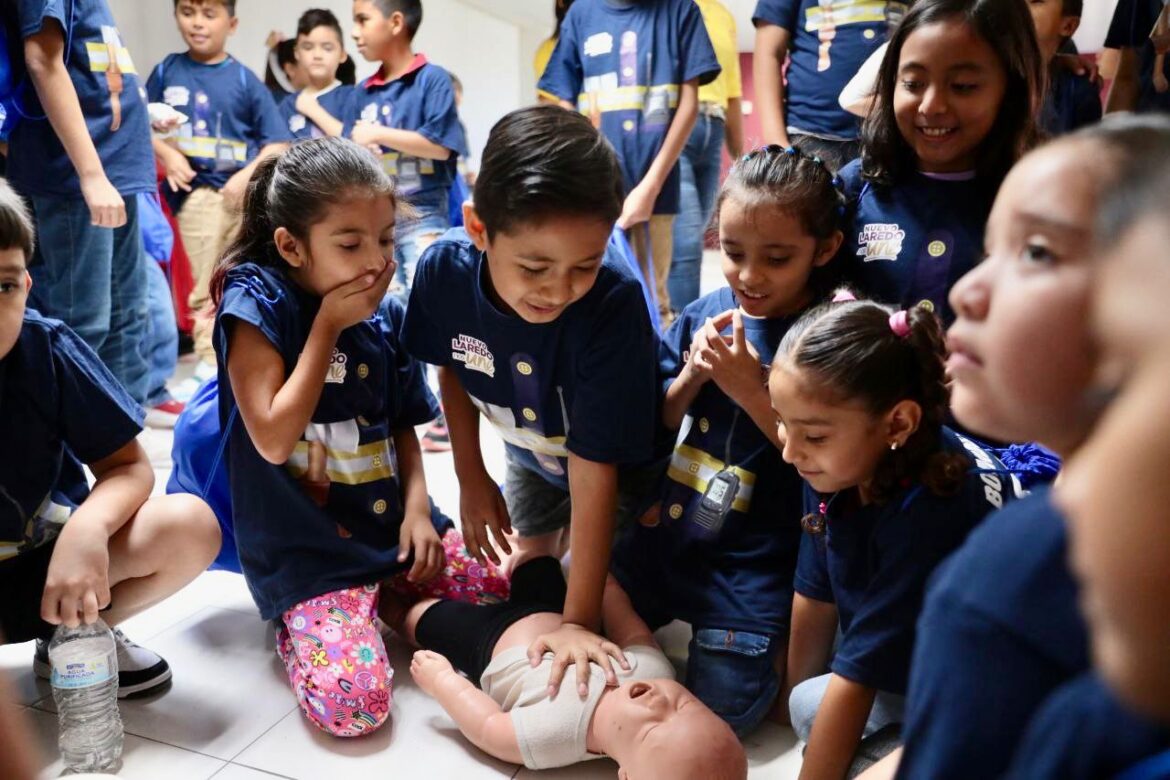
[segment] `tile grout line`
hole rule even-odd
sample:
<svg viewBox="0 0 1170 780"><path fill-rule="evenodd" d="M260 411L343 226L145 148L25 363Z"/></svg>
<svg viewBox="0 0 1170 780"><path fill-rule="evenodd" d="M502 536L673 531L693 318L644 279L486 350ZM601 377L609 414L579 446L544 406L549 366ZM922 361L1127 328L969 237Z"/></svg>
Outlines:
<svg viewBox="0 0 1170 780"><path fill-rule="evenodd" d="M233 756L227 761L232 764L235 764L237 759L245 752L266 736L270 732L283 722L289 715L300 710L299 704L295 704L290 710L278 717L274 723L255 738L253 741L242 748ZM252 769L260 769L260 771L268 771L243 763L237 765Z"/></svg>

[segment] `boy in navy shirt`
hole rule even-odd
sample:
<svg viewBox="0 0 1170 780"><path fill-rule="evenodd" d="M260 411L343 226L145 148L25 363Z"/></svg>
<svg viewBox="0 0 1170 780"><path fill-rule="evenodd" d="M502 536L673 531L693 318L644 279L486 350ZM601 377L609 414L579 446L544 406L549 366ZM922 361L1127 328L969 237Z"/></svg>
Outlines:
<svg viewBox="0 0 1170 780"><path fill-rule="evenodd" d="M415 216L400 221L395 232L395 256L399 266L394 288L403 299L408 295L419 258L427 247L450 227L448 197L456 171L456 159L466 153L449 75L445 70L429 63L423 54L414 54L411 43L421 23L423 12L420 0L355 0L353 7L353 34L359 53L368 61L381 62L381 69L359 86L344 120L344 133L360 144L381 146L383 164L411 205Z"/></svg>
<svg viewBox="0 0 1170 780"><path fill-rule="evenodd" d="M347 60L342 31L339 22L331 11L320 9L310 9L303 14L298 21L294 55L307 80L305 87L280 99L278 106L282 119L287 123L288 131L295 140L305 140L331 135L340 135L342 124L334 117L344 117L354 90L354 86L344 84L338 79L339 69ZM324 126L318 124L313 117L322 119Z"/></svg>
<svg viewBox="0 0 1170 780"><path fill-rule="evenodd" d="M698 86L713 81L721 71L699 10L691 0L577 0L563 21L557 46L539 84L539 90L556 96L566 108L576 108L589 117L616 149L624 177L627 194L618 226L629 231L644 273L652 267L656 280L658 305L665 325L672 317L667 282L671 263L673 218L679 211L680 183L677 162L693 128L698 112Z"/></svg>
<svg viewBox="0 0 1170 780"><path fill-rule="evenodd" d="M1040 52L1048 68L1048 84L1041 112L1040 125L1050 136L1060 135L1101 120L1102 106L1099 91L1086 74L1076 74L1068 67L1057 63L1056 58L1060 50L1071 38L1079 26L1083 8L1083 0L1031 0L1028 5L1035 25Z"/></svg>
<svg viewBox="0 0 1170 780"><path fill-rule="evenodd" d="M154 471L136 439L144 414L88 346L60 321L48 319L25 307L32 282L26 263L33 255L34 235L30 215L15 192L0 180L0 425L6 444L0 454L0 641L21 642L38 639L33 667L38 677L50 677L46 643L57 625L75 626L102 618L112 626L172 594L194 579L214 558L220 543L219 526L208 506L191 495L150 498ZM116 632L120 697L155 689L172 677L167 662ZM96 477L91 490L81 466L84 462Z"/></svg>
<svg viewBox="0 0 1170 780"><path fill-rule="evenodd" d="M589 658L602 666L611 685L616 681L608 655L622 658L619 648L598 638L601 604L616 516L634 518L652 504L661 470L637 465L652 460L657 429L656 340L639 284L626 267L605 258L609 236L622 205L620 170L610 145L580 115L545 104L506 115L493 129L485 148L472 204L464 204L465 230L452 231L430 247L419 264L403 330L403 342L417 359L439 366L439 382L460 486L461 516L467 550L478 559L499 560L488 533L506 554L513 549L506 536L515 528L519 558L564 553L563 529L570 524L571 567L562 629L537 641L529 651L535 659L547 648L557 654L551 685L558 687L568 659L577 658L579 688L584 696ZM478 428L481 413L505 440L508 464L503 494L483 464ZM618 464L633 464L619 476Z"/></svg>
<svg viewBox="0 0 1170 780"><path fill-rule="evenodd" d="M188 117L173 142L153 137L154 152L166 169L172 205L195 280L188 304L196 315L194 330L196 351L205 363L215 364L211 336L212 321L206 311L209 302L208 285L213 267L239 228L239 208L251 174L260 159L283 150L290 138L270 93L256 75L225 51L226 40L238 26L234 0L173 0L177 24L189 50L167 56L154 70L146 83L149 101L166 103Z"/></svg>
<svg viewBox="0 0 1170 780"><path fill-rule="evenodd" d="M139 347L145 338L147 282L138 223L136 194L156 190L146 107L140 97L138 75L105 0L22 0L3 4L4 27L22 40L27 75L21 78L16 98L24 116L11 130L7 160L10 182L29 200L42 240L29 260L29 269L37 284L31 300L38 310L65 321L99 356L136 402L146 401L149 365Z"/></svg>
<svg viewBox="0 0 1170 780"><path fill-rule="evenodd" d="M841 166L858 156L858 119L841 107L838 101L842 90L876 48L886 40L889 31L904 15L909 2L861 0L838 0L826 3L819 0L758 0L752 19L756 32L754 67L757 102L764 142L786 146L801 137L810 137L816 146L809 146L806 138L801 147ZM787 56L790 60L785 80L781 70Z"/></svg>

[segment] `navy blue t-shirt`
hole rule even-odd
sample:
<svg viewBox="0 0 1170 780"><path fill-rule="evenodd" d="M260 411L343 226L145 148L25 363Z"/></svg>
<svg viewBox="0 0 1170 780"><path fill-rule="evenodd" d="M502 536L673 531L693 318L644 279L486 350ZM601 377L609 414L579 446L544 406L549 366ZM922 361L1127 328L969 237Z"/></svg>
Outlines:
<svg viewBox="0 0 1170 780"><path fill-rule="evenodd" d="M231 176L252 161L264 146L272 143L289 142L292 138L275 105L271 93L251 71L233 57L212 65L197 62L184 53L168 55L152 72L147 83L147 92L152 102L164 102L189 117L178 131L177 145L197 174L191 186L221 189Z"/></svg>
<svg viewBox="0 0 1170 780"><path fill-rule="evenodd" d="M1064 520L1052 503L1048 487L1043 487L996 513L972 534L962 549L941 567L932 582L918 626L918 636L903 733L905 747L898 778L998 778L1007 767L1028 722L1051 691L1090 667L1087 629L1077 607L1077 587L1066 563L1067 534Z"/></svg>
<svg viewBox="0 0 1170 780"><path fill-rule="evenodd" d="M939 563L962 544L971 530L989 513L1016 496L1014 479L994 456L977 444L944 428L941 441L943 451L966 454L974 463L956 496L939 497L921 484L910 485L881 505L858 506L855 490L823 497L806 487L805 512L818 513L824 501L825 532L803 535L794 588L805 597L837 604L842 638L830 666L831 672L863 685L896 694L906 693L916 630L928 579Z"/></svg>
<svg viewBox="0 0 1170 780"><path fill-rule="evenodd" d="M684 435L675 447L661 498L661 515L655 527L638 526L615 545L613 569L637 606L643 591L653 590L653 602L669 605L670 616L703 627L776 634L786 632L791 608L793 579L801 532L802 483L794 468L783 462L780 452L746 412L720 391L713 381L700 389L684 421ZM731 288L722 288L689 304L664 336L659 352L659 375L669 387L685 365L693 336L708 319L738 306ZM696 511L712 477L730 465L739 481L732 508L717 534L696 522ZM761 319L744 317L745 336L767 368L792 318Z"/></svg>
<svg viewBox="0 0 1170 780"><path fill-rule="evenodd" d="M1158 93L1154 84L1154 69L1156 53L1149 37L1163 8L1163 0L1119 0L1104 44L1107 48L1137 48L1140 90L1136 110L1140 112L1151 111L1170 111L1170 91ZM1170 79L1170 57L1163 64L1163 75Z"/></svg>
<svg viewBox="0 0 1170 780"><path fill-rule="evenodd" d="M590 117L617 151L627 191L642 181L660 151L677 109L682 83L697 79L701 85L716 79L721 70L698 8L691 0L647 0L622 4L606 0L577 0L563 21L558 42L537 88L564 100L577 103L580 112ZM676 214L679 209L679 176L676 164L663 187L654 208L654 214Z"/></svg>
<svg viewBox="0 0 1170 780"><path fill-rule="evenodd" d="M156 179L148 116L137 71L105 0L19 0L19 32L22 40L41 32L51 19L60 25L67 47L63 54L89 133L110 183L124 196L156 190ZM19 98L25 115L33 119L22 119L11 132L6 173L16 188L26 195L65 198L81 198L79 177L44 112L31 81L26 81ZM121 75L121 90L115 95L117 77L110 73L111 52L115 52Z"/></svg>
<svg viewBox="0 0 1170 780"><path fill-rule="evenodd" d="M570 451L587 460L604 463L644 463L653 457L658 407L655 373L657 341L639 285L621 259L607 255L593 288L549 324L531 324L496 307L484 290L489 281L486 255L473 245L463 228L452 229L426 250L418 265L408 305L402 343L420 361L454 369L474 404L495 427L513 459L551 483L568 490L567 457Z"/></svg>
<svg viewBox="0 0 1170 780"><path fill-rule="evenodd" d="M836 265L863 293L879 301L907 308L923 300L931 300L946 326L955 318L946 296L953 285L982 259L985 228L994 197L973 175L930 175L914 172L893 187L880 187L861 178L861 163L857 159L840 170L850 204L851 227L847 227Z"/></svg>
<svg viewBox="0 0 1170 780"><path fill-rule="evenodd" d="M1087 77L1077 75L1064 68L1050 69L1049 87L1046 92L1041 111L1041 128L1051 136L1058 136L1101 120L1103 110L1099 90Z"/></svg>
<svg viewBox="0 0 1170 780"><path fill-rule="evenodd" d="M298 602L334 590L379 582L404 567L396 561L398 535L404 512L393 433L434 419L439 409L425 382L424 368L400 348L399 335L404 314L400 304L388 297L374 317L343 331L337 341L321 395L310 422L288 461L282 465L269 464L257 451L241 419L231 426L228 461L234 524L242 568L263 618L273 619ZM219 361L220 419L225 426L236 405L227 370L230 330L239 321L258 328L284 359L286 376L293 372L321 301L301 289L280 272L248 263L229 271L217 316L215 339Z"/></svg>
<svg viewBox="0 0 1170 780"><path fill-rule="evenodd" d="M1170 733L1166 728L1135 713L1123 706L1095 674L1090 672L1058 689L1048 698L1032 720L1007 771L1002 777L1006 780L1095 780L1115 777L1121 772L1146 759L1170 748Z"/></svg>
<svg viewBox="0 0 1170 780"><path fill-rule="evenodd" d="M0 560L29 551L54 539L71 513L90 493L81 464L102 461L132 441L141 430L144 411L135 403L91 349L64 324L27 309L17 343L0 362L0 428L8 445L0 449Z"/></svg>
<svg viewBox="0 0 1170 780"><path fill-rule="evenodd" d="M277 105L280 116L287 126L287 131L294 140L308 140L323 137L325 135L317 125L296 110L296 102L299 92L283 96ZM344 123L350 109L350 103L356 91L355 87L342 84L337 84L326 92L317 96L317 103L335 119Z"/></svg>
<svg viewBox="0 0 1170 780"><path fill-rule="evenodd" d="M786 123L790 131L810 134L833 139L852 140L858 137L859 119L839 106L840 93L874 51L887 40L890 29L900 21L908 6L907 2L872 0L838 0L828 3L818 0L759 0L752 17L754 25L771 24L782 28L790 34L789 55L785 93Z"/></svg>
<svg viewBox="0 0 1170 780"><path fill-rule="evenodd" d="M344 135L349 136L356 121L375 123L391 128L417 132L428 140L451 151L449 159L437 160L414 157L386 147L382 156L386 172L395 178L398 188L403 194L417 198L424 194L447 194L456 173L456 158L467 153L456 110L450 76L445 70L427 62L425 56L418 54L405 74L386 82L379 74L369 77L355 91L346 117ZM443 199L443 210L448 206Z"/></svg>

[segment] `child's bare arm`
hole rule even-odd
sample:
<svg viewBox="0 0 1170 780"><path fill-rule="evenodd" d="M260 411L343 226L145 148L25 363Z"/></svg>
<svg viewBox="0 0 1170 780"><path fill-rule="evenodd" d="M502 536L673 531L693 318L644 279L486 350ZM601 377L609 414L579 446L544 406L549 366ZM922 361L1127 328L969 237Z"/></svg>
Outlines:
<svg viewBox="0 0 1170 780"><path fill-rule="evenodd" d="M756 31L754 50L753 69L756 99L756 109L761 121L761 128L764 143L790 146L784 114L784 87L782 69L791 39L789 31L776 25L762 24Z"/></svg>
<svg viewBox="0 0 1170 780"><path fill-rule="evenodd" d="M427 581L440 573L444 565L444 553L442 543L431 521L430 504L422 462L422 454L414 428L407 428L393 433L404 502L404 519L400 530L399 547L399 561L404 563L413 551L415 560L408 574L408 579L413 582Z"/></svg>
<svg viewBox="0 0 1170 780"><path fill-rule="evenodd" d="M680 85L679 104L662 145L648 171L627 197L617 224L624 229L649 220L656 200L683 150L694 126L698 113L698 79L692 79Z"/></svg>
<svg viewBox="0 0 1170 780"><path fill-rule="evenodd" d="M523 763L513 723L509 714L502 711L497 703L454 670L446 657L430 651L421 650L415 653L411 666L411 673L415 681L423 690L436 699L466 737L480 749L499 759L512 763Z"/></svg>
<svg viewBox="0 0 1170 780"><path fill-rule="evenodd" d="M616 686L617 680L610 661L610 655L629 668L619 647L595 633L600 629L603 596L611 549L617 501L617 467L584 459L570 452L568 472L571 498L570 547L572 558L562 624L558 630L537 638L527 652L534 666L548 649L555 655L549 682L551 692L558 690L565 672L570 665L576 664L578 693L586 694L590 660L597 663L604 671L608 683Z"/></svg>
<svg viewBox="0 0 1170 780"><path fill-rule="evenodd" d="M799 777L803 780L835 780L845 777L861 739L876 695L875 689L833 674L823 699L816 713Z"/></svg>
<svg viewBox="0 0 1170 780"><path fill-rule="evenodd" d="M447 160L453 155L451 150L428 139L419 132L386 127L377 124L360 122L354 126L351 136L354 141L364 146L375 144L392 149L419 158L438 160Z"/></svg>
<svg viewBox="0 0 1170 780"><path fill-rule="evenodd" d="M261 161L267 158L281 153L289 147L288 143L281 142L269 144L263 147L254 159L243 168L232 175L224 185L221 192L230 205L237 207L242 205L247 186L254 171Z"/></svg>
<svg viewBox="0 0 1170 780"><path fill-rule="evenodd" d="M190 182L195 178L196 173L183 153L156 134L152 134L152 148L156 157L164 166L168 184L173 192L191 190Z"/></svg>
<svg viewBox="0 0 1170 780"><path fill-rule="evenodd" d="M838 622L838 612L835 604L815 600L798 593L794 596L788 652L787 669L785 676L785 693L803 681L824 673L830 660Z"/></svg>
<svg viewBox="0 0 1170 780"><path fill-rule="evenodd" d="M326 135L332 137L337 137L343 134L344 126L343 122L333 116L320 104L315 94L306 89L299 94L296 99L296 110L313 123Z"/></svg>
<svg viewBox="0 0 1170 780"><path fill-rule="evenodd" d="M118 227L126 223L125 201L107 178L99 156L91 138L75 89L64 60L65 39L61 28L55 21L47 20L41 31L25 39L24 50L26 67L50 123L79 177L82 194L90 210L93 224L103 227Z"/></svg>
<svg viewBox="0 0 1170 780"><path fill-rule="evenodd" d="M344 329L371 316L380 302L393 272L394 264L390 262L378 277L362 276L337 288L326 295L310 329L309 336L293 370L286 380L283 358L258 328L245 322L236 322L229 336L228 374L239 411L252 442L261 456L274 465L285 464L303 434L318 403L337 338Z"/></svg>
<svg viewBox="0 0 1170 780"><path fill-rule="evenodd" d="M629 596L613 576L608 575L606 582L602 608L604 633L619 647L625 648L636 645L654 647L658 646L649 627L638 615L634 609Z"/></svg>
<svg viewBox="0 0 1170 780"><path fill-rule="evenodd" d="M90 623L97 619L99 610L110 603L109 569L109 541L145 503L154 485L154 473L145 452L136 440L132 440L112 454L89 465L96 478L90 494L74 512L60 534L49 565L41 608L42 618L48 623L75 626L80 622Z"/></svg>

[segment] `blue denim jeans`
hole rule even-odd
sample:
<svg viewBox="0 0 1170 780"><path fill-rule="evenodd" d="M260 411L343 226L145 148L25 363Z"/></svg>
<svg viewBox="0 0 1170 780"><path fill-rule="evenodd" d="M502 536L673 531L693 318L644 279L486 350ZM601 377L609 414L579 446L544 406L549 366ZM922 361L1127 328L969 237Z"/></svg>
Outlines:
<svg viewBox="0 0 1170 780"><path fill-rule="evenodd" d="M148 366L145 352L147 309L147 284L135 196L125 197L127 223L118 229L102 228L91 225L89 208L82 198L31 197L31 204L39 240L29 269L34 282L29 304L43 314L66 322L96 353L134 399L143 404L147 396Z"/></svg>
<svg viewBox="0 0 1170 780"><path fill-rule="evenodd" d="M427 247L450 228L448 190L420 194L406 199L416 216L400 220L395 231L395 259L398 265L392 291L405 304L408 298L418 260Z"/></svg>
<svg viewBox="0 0 1170 780"><path fill-rule="evenodd" d="M679 212L673 226L673 257L668 280L668 287L672 308L678 312L699 297L704 238L711 218L718 190L721 167L721 154L725 136L723 120L700 114L679 160L681 185Z"/></svg>
<svg viewBox="0 0 1170 780"><path fill-rule="evenodd" d="M153 406L171 400L166 384L176 370L178 358L178 332L170 285L166 274L158 262L144 252L144 260L147 277L148 304L149 316L147 320L146 349L149 368L146 405Z"/></svg>
<svg viewBox="0 0 1170 780"><path fill-rule="evenodd" d="M785 645L774 636L722 629L696 628L689 644L686 687L707 706L729 724L738 736L742 737L752 732L768 714L780 688L780 680L774 667L775 656Z"/></svg>
<svg viewBox="0 0 1170 780"><path fill-rule="evenodd" d="M792 727L800 741L807 742L817 712L825 695L832 674L824 674L802 682L793 689L789 702L789 709ZM876 696L862 736L868 737L887 726L902 723L904 719L905 696L879 691Z"/></svg>

